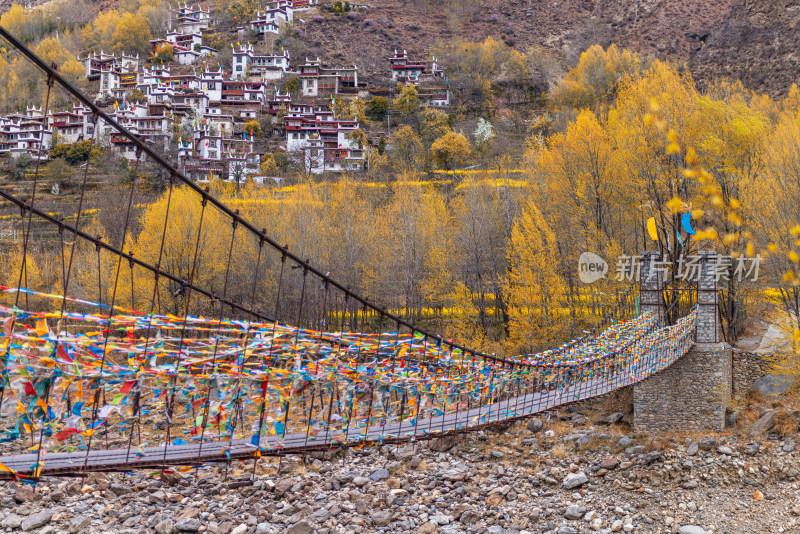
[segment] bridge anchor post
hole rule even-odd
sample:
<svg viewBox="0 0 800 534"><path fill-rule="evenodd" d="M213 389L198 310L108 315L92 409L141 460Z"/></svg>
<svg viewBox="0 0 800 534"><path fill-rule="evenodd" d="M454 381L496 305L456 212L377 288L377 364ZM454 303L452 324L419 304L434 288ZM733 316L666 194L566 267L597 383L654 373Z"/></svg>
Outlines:
<svg viewBox="0 0 800 534"><path fill-rule="evenodd" d="M717 307L717 254L712 251L701 251L697 291L698 313L696 323L695 344L691 351L668 368L634 385L634 429L638 432L663 433L673 431L720 431L724 429L726 409L731 398L732 364L732 350L728 344L720 341L720 330ZM644 304L646 291L652 291L652 277L647 281L646 276L654 266L657 257L651 253L645 253L642 258L642 311L646 311Z"/></svg>

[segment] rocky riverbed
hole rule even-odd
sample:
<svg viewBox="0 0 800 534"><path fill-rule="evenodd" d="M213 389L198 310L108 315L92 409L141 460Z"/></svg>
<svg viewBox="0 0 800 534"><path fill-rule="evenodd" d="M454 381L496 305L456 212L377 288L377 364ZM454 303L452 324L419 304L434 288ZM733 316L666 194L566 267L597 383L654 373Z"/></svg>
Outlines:
<svg viewBox="0 0 800 534"><path fill-rule="evenodd" d="M381 532L438 533L543 533L622 532L702 534L707 533L775 533L800 531L800 453L796 449L797 427L777 433L767 410L753 428L716 435L663 438L634 435L618 413L591 421L573 409L501 429L419 443L348 451L334 456L259 460L253 478L253 461L164 473L92 474L82 479L46 479L35 488L11 482L0 484L0 532L84 533L164 533L201 532L225 534L279 533L310 534Z"/></svg>

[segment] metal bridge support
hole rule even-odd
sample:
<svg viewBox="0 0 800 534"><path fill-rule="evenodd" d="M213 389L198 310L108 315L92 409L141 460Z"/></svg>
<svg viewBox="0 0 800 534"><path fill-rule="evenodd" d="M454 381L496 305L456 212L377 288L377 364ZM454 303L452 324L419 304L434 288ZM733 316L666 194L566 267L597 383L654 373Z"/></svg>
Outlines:
<svg viewBox="0 0 800 534"><path fill-rule="evenodd" d="M691 351L671 366L634 386L634 427L636 431L659 433L674 431L720 431L724 428L726 408L731 398L732 352L728 344L720 341L720 329L717 307L717 254L712 251L700 251L699 274L697 279L698 303L695 344ZM642 311L647 311L645 307L645 290L647 292L645 258L650 262L654 260L654 256L643 256L641 273L642 277ZM659 291L659 302L663 301Z"/></svg>

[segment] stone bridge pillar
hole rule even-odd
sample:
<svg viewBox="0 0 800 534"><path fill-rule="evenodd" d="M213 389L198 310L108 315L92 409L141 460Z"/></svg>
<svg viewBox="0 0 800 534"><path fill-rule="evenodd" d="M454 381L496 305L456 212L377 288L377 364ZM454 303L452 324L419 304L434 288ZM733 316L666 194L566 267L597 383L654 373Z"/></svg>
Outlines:
<svg viewBox="0 0 800 534"><path fill-rule="evenodd" d="M662 321L665 313L663 294L664 284L664 275L658 268L657 262L660 260L658 253L654 251L647 251L641 254L641 259L639 275L640 275L640 307L641 313L652 312L657 321Z"/></svg>
<svg viewBox="0 0 800 534"><path fill-rule="evenodd" d="M726 408L731 397L732 355L730 346L720 340L720 329L717 306L717 254L712 251L702 251L698 253L699 271L697 277L697 293L698 311L694 348L670 367L634 385L634 426L636 431L659 433L674 431L720 431L724 428ZM641 272L642 278L642 311L648 311L645 307L645 293L648 287L645 279L646 269L643 264L653 261L651 255L646 263L643 255Z"/></svg>

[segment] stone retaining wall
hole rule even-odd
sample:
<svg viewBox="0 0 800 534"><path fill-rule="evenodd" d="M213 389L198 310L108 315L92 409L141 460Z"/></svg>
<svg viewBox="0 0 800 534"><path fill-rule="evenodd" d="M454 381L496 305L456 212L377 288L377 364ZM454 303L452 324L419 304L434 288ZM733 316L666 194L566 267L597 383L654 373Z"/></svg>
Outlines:
<svg viewBox="0 0 800 534"><path fill-rule="evenodd" d="M767 353L754 353L734 348L732 356L732 367L733 371L732 390L732 397L736 398L747 394L756 380L768 373L772 364L771 359L774 355Z"/></svg>
<svg viewBox="0 0 800 534"><path fill-rule="evenodd" d="M636 431L659 433L674 431L720 431L724 429L726 407L731 396L732 366L732 350L726 343L697 343L689 353L669 367L634 386L634 427Z"/></svg>

